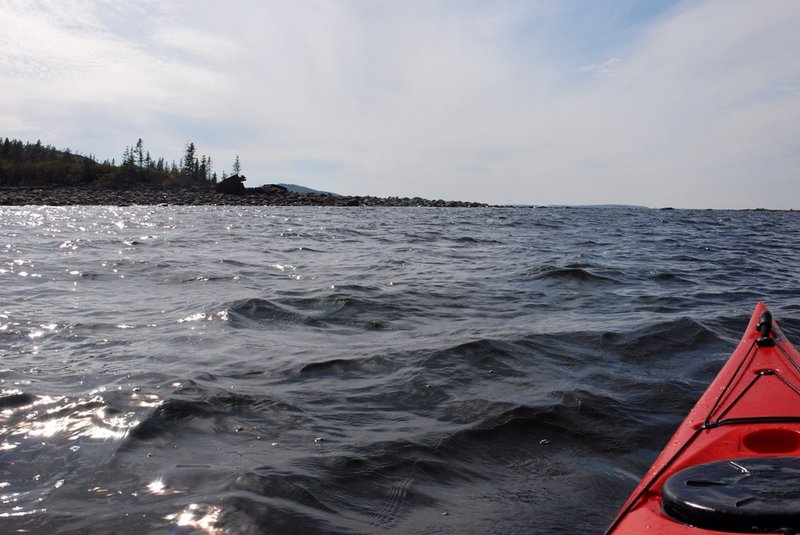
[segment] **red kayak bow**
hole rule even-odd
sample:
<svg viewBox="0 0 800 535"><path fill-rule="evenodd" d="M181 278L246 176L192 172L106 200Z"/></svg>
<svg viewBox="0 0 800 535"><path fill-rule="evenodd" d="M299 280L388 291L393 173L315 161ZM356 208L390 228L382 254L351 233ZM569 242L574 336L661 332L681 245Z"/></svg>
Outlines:
<svg viewBox="0 0 800 535"><path fill-rule="evenodd" d="M800 533L800 354L785 337L763 303L758 303L743 338L727 362L680 426L632 494L606 533L610 535L651 533L676 535L727 533Z"/></svg>

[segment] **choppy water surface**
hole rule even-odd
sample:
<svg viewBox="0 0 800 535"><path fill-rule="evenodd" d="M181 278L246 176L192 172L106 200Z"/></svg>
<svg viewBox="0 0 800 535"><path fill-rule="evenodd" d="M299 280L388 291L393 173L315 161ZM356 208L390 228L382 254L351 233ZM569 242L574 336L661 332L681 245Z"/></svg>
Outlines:
<svg viewBox="0 0 800 535"><path fill-rule="evenodd" d="M800 343L800 223L796 213L587 209L389 209L122 207L0 207L0 530L64 533L599 533L603 530L674 429L731 352L757 300L766 300L789 337Z"/></svg>

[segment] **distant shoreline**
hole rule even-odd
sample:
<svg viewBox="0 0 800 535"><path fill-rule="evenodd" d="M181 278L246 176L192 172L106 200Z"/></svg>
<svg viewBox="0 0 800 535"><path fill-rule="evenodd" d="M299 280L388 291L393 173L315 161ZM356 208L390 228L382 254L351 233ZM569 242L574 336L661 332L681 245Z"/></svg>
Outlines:
<svg viewBox="0 0 800 535"><path fill-rule="evenodd" d="M302 193L259 188L248 188L243 195L226 194L194 187L170 189L150 188L108 189L102 188L57 186L53 187L10 187L0 188L0 205L11 206L36 205L40 206L105 205L123 206L132 205L170 205L193 206L205 205L262 206L336 206L343 207L366 206L409 207L488 207L488 204L458 201L430 200L417 197L411 198L389 197L325 195L314 193Z"/></svg>

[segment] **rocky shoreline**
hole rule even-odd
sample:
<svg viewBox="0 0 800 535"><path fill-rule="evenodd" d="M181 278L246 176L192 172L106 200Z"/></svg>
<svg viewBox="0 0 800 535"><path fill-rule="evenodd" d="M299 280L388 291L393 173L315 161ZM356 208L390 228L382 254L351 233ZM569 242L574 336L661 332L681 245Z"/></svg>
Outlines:
<svg viewBox="0 0 800 535"><path fill-rule="evenodd" d="M14 187L0 189L0 205L12 206L41 205L63 206L68 205L112 205L116 206L137 205L225 205L248 206L338 206L342 207L365 206L409 207L485 207L489 205L480 203L456 201L429 200L416 197L412 198L359 196L340 196L284 191L278 188L247 188L243 194L230 194L195 188L168 189L146 188L118 189L106 189L82 187L53 187L47 188Z"/></svg>

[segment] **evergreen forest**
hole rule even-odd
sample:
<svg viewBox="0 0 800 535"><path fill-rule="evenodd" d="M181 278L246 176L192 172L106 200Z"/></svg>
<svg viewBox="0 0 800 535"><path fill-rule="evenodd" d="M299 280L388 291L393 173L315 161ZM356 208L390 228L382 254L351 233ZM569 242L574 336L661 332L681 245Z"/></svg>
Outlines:
<svg viewBox="0 0 800 535"><path fill-rule="evenodd" d="M33 143L7 138L0 140L0 187L35 187L40 188L70 186L81 186L114 189L127 189L141 187L170 188L198 187L211 190L217 182L217 175L213 168L211 157L198 154L194 143L188 141L180 162L167 163L163 157L153 158L140 139L133 145L125 148L121 162L117 164L114 160L100 162L92 155L85 155L66 149L58 149L50 145L44 145L39 141ZM234 164L237 175L240 169L238 155ZM228 175L223 173L222 179Z"/></svg>

